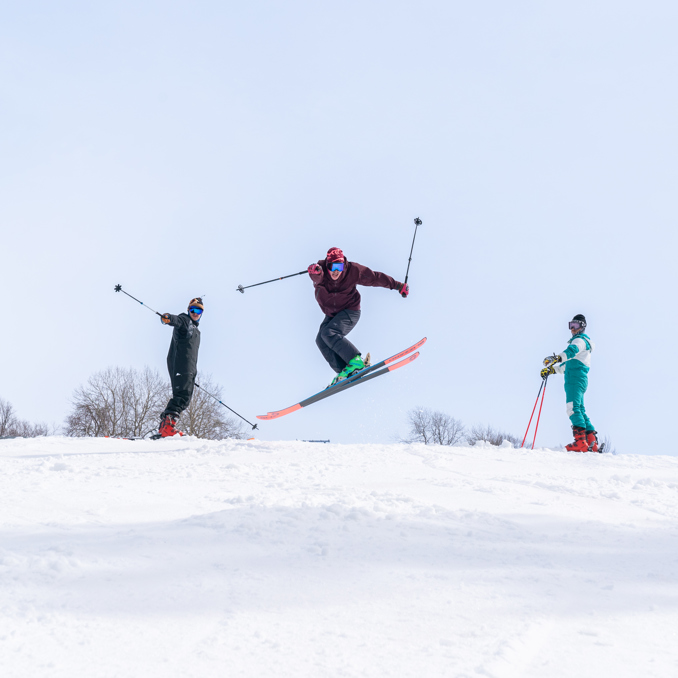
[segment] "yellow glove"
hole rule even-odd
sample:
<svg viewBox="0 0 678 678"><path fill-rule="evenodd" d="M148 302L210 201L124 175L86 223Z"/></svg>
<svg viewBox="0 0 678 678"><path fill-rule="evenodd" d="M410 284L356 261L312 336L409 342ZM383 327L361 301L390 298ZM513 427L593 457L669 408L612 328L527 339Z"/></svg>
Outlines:
<svg viewBox="0 0 678 678"><path fill-rule="evenodd" d="M164 313L166 314L161 315L161 322L164 324L170 324L171 320L171 317L169 313Z"/></svg>
<svg viewBox="0 0 678 678"><path fill-rule="evenodd" d="M555 374L555 370L552 366L548 366L548 367L543 368L540 372L542 379L546 379L549 375L554 374Z"/></svg>
<svg viewBox="0 0 678 678"><path fill-rule="evenodd" d="M550 367L552 365L557 363L562 362L562 358L560 355L554 354L551 356L549 356L544 359L543 363L546 367Z"/></svg>

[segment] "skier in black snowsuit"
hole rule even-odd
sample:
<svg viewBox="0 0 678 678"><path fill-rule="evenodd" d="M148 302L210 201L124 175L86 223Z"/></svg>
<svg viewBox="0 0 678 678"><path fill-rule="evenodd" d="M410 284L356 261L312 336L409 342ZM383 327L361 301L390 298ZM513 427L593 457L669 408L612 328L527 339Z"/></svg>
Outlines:
<svg viewBox="0 0 678 678"><path fill-rule="evenodd" d="M174 328L171 342L167 358L167 364L171 382L173 394L161 416L161 422L159 431L160 437L167 437L182 433L175 428L179 416L188 406L191 400L197 373L197 363L200 340L199 322L204 309L203 300L199 297L191 300L186 313L175 315L166 313L161 316L161 322Z"/></svg>

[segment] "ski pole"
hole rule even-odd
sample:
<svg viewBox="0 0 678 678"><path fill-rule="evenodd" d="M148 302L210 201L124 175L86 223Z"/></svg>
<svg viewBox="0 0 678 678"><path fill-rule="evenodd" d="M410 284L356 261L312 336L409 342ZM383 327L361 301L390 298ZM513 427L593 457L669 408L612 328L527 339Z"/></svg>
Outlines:
<svg viewBox="0 0 678 678"><path fill-rule="evenodd" d="M199 384L195 383L195 386L200 389L234 414L251 426L253 430L258 428L258 424L253 424L236 412L231 408L225 404L215 396L210 393L201 387Z"/></svg>
<svg viewBox="0 0 678 678"><path fill-rule="evenodd" d="M536 424L532 447L531 449L534 449L535 442L541 414L546 388L548 376L544 380L544 387L542 395L538 417Z"/></svg>
<svg viewBox="0 0 678 678"><path fill-rule="evenodd" d="M122 288L119 284L114 287L115 292L122 292L131 298L139 303L150 311L154 313L159 316L162 315L148 306L141 301L137 299L124 290Z"/></svg>
<svg viewBox="0 0 678 678"><path fill-rule="evenodd" d="M408 261L408 263L404 284L406 286L408 279L410 264L412 259L412 254L418 226L422 224L422 220L419 218L414 218L415 228L415 232L413 238L410 255Z"/></svg>
<svg viewBox="0 0 678 678"><path fill-rule="evenodd" d="M543 379L534 405L530 419L528 423L528 426L526 430L525 435L521 444L521 448L523 447L527 436L536 407L545 384L545 380Z"/></svg>
<svg viewBox="0 0 678 678"><path fill-rule="evenodd" d="M237 290L238 291L244 294L244 290L252 287L267 284L276 281L304 274L309 271L305 270L300 272L284 276L267 281L243 287L242 285L238 285Z"/></svg>

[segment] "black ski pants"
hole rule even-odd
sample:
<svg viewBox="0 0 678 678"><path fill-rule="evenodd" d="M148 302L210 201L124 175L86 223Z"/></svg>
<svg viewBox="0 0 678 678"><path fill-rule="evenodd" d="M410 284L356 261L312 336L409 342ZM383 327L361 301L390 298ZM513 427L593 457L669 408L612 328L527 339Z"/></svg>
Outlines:
<svg viewBox="0 0 678 678"><path fill-rule="evenodd" d="M196 376L195 374L171 374L172 390L172 397L169 401L162 415L163 417L169 413L177 417L187 408L190 403L193 393Z"/></svg>
<svg viewBox="0 0 678 678"><path fill-rule="evenodd" d="M344 310L332 317L326 316L320 326L315 342L326 360L337 374L346 367L350 360L360 353L357 348L345 338L357 324L361 314L360 310Z"/></svg>

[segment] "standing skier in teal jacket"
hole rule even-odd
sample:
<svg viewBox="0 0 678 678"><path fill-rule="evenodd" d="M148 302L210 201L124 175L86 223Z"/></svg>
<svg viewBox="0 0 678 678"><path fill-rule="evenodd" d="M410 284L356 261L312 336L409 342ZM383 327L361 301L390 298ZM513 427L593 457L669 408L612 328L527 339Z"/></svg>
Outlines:
<svg viewBox="0 0 678 678"><path fill-rule="evenodd" d="M573 337L568 341L568 346L562 353L544 358L545 368L541 370L541 375L544 379L553 374L564 374L564 382L566 397L566 410L571 421L574 435L574 442L565 446L567 450L576 452L599 451L597 433L586 413L584 405L584 397L588 384L588 374L590 367L590 357L595 345L585 333L586 323L585 315L577 314L568 324Z"/></svg>

